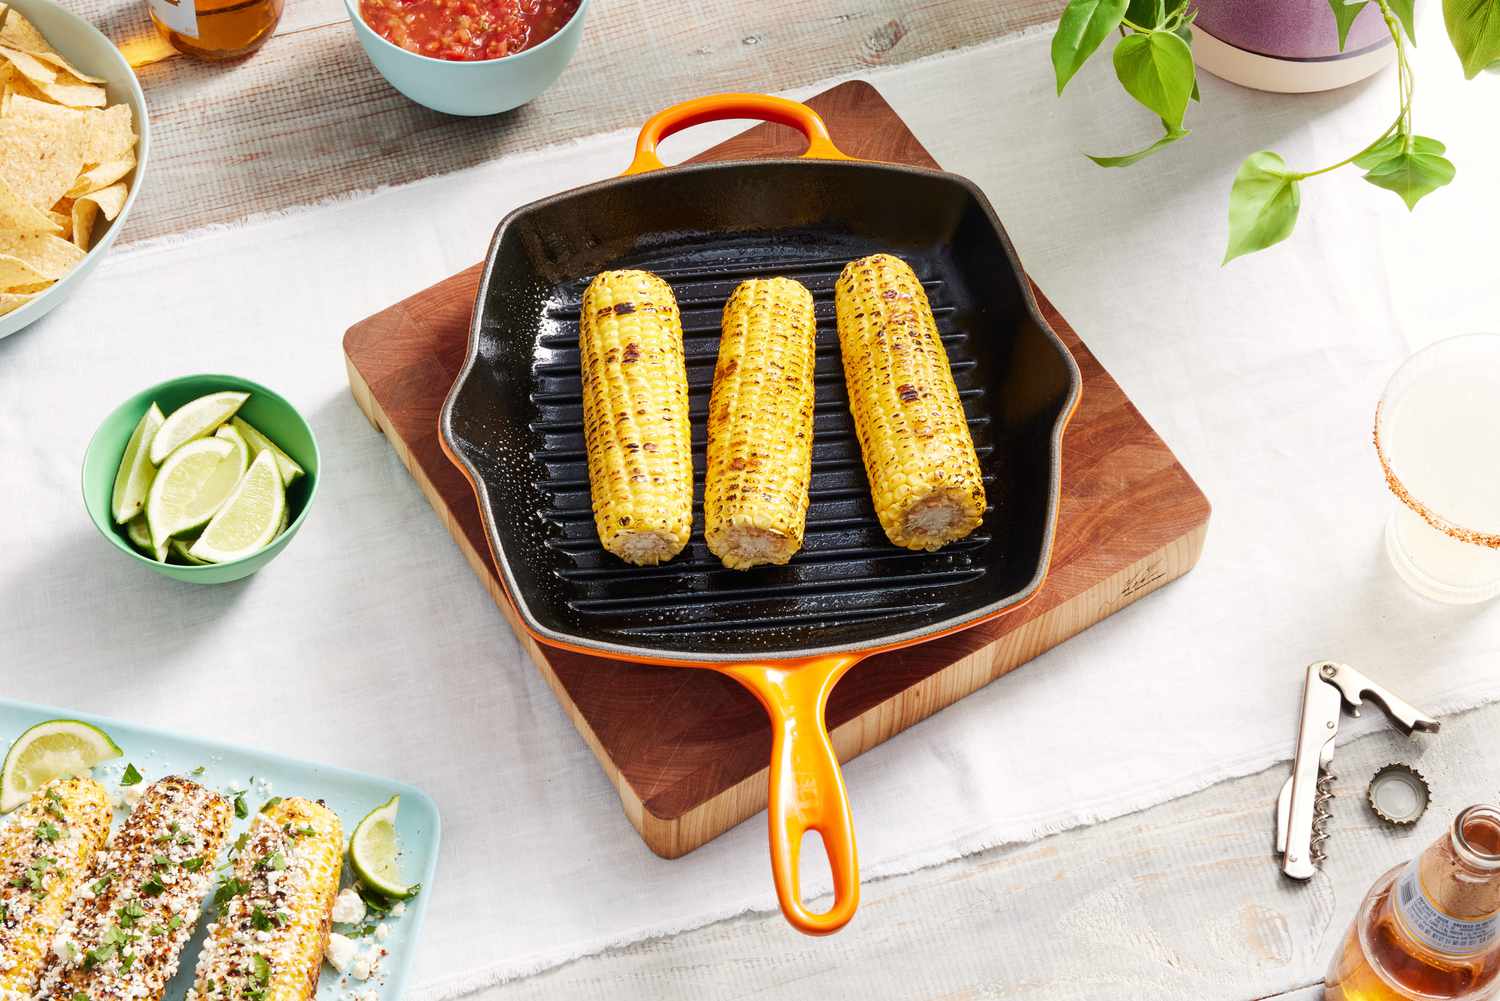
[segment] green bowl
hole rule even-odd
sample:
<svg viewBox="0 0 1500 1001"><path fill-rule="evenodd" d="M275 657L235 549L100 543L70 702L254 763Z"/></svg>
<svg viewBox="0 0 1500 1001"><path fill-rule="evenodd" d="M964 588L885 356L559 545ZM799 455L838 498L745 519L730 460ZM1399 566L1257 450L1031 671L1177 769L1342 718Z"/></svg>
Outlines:
<svg viewBox="0 0 1500 1001"><path fill-rule="evenodd" d="M313 500L319 477L320 455L312 429L298 411L280 395L253 381L228 375L203 374L186 376L163 382L133 395L109 414L91 440L85 452L82 479L85 506L96 528L115 548L137 562L172 579L195 584L218 584L239 580L258 571L278 555L299 531ZM114 525L111 507L114 480L131 433L154 400L167 415L194 398L218 391L240 391L252 394L237 414L266 435L306 471L286 489L290 520L285 531L264 549L240 560L201 566L160 563L141 554L130 543L122 526Z"/></svg>

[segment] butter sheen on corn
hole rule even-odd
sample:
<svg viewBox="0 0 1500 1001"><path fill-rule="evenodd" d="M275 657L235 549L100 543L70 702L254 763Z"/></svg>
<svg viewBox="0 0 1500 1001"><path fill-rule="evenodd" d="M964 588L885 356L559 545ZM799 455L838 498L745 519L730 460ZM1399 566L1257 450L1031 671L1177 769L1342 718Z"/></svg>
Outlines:
<svg viewBox="0 0 1500 1001"><path fill-rule="evenodd" d="M923 286L908 264L891 255L877 254L848 263L837 280L835 303L847 392L877 517L891 542L905 548L930 551L971 534L981 523L987 501L981 471L957 387Z"/></svg>
<svg viewBox="0 0 1500 1001"><path fill-rule="evenodd" d="M629 563L652 566L675 557L689 542L692 524L693 480L687 380L680 314L672 290L663 279L643 270L604 271L593 279L583 297L580 321L580 356L585 434L592 504L598 536L604 548Z"/></svg>
<svg viewBox="0 0 1500 1001"><path fill-rule="evenodd" d="M706 546L730 569L744 569L763 564L785 564L802 545L809 498L813 437L816 322L812 294L797 281L779 277L745 281L734 290L724 308L719 351L709 409L704 513Z"/></svg>

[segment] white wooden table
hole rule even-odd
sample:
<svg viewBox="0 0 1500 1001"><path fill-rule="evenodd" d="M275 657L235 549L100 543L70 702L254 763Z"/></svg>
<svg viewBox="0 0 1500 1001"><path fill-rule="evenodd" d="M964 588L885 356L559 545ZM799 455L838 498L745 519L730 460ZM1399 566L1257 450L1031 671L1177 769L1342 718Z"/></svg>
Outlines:
<svg viewBox="0 0 1500 1001"><path fill-rule="evenodd" d="M1272 806L1282 767L1223 783L1150 810L1019 846L999 848L916 873L865 883L861 918L833 940L801 939L776 915L746 917L588 957L487 992L485 998L720 999L782 995L821 999L918 998L1154 999L1309 998L1364 890L1377 874L1432 839L1460 805L1498 795L1500 764L1492 752L1500 705L1448 719L1441 740L1426 744L1421 763L1438 791L1434 808L1416 831L1396 836L1381 828L1361 803L1365 779L1384 761L1417 753L1396 734L1375 734L1342 747L1331 862L1306 886L1283 881L1271 854ZM461 120L426 112L387 87L355 46L341 0L292 0L275 38L250 61L228 68L169 58L141 68L157 131L153 177L122 239L129 242L158 238L417 179L635 123L673 101L715 90L781 90L980 43L1051 18L1061 3L1051 0L598 0L580 55L558 86L530 106L495 119ZM141 0L73 0L72 5L136 54L150 51L150 29Z"/></svg>

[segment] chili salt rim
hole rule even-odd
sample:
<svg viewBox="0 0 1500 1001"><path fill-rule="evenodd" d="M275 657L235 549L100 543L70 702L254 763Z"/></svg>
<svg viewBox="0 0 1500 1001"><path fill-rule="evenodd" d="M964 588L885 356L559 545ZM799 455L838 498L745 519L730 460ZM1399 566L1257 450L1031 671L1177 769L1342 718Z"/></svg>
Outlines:
<svg viewBox="0 0 1500 1001"><path fill-rule="evenodd" d="M1373 441L1384 475L1388 489L1406 506L1417 514L1430 526L1456 540L1500 551L1500 533L1481 532L1461 526L1440 515L1410 493L1394 470L1384 451L1380 436L1381 418L1385 403L1383 399L1377 404L1373 432Z"/></svg>

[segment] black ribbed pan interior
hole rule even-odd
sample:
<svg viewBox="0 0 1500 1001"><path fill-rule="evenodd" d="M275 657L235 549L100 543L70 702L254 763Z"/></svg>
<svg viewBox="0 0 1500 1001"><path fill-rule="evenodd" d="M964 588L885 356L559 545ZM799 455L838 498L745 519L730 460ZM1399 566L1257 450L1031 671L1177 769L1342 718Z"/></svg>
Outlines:
<svg viewBox="0 0 1500 1001"><path fill-rule="evenodd" d="M1080 379L1069 355L1035 310L998 222L977 188L951 174L897 167L805 161L765 161L684 168L602 183L531 204L509 215L496 232L477 302L468 359L442 412L444 440L475 481L495 557L524 618L545 637L614 654L708 661L798 656L903 642L953 627L1018 601L1039 585L1047 557L1058 487L1061 428L1076 399ZM845 395L833 306L833 283L846 261L877 251L894 253L911 263L928 291L981 460L990 506L979 532L934 554L891 546L874 517ZM649 268L670 282L681 306L686 341L698 504L692 541L684 554L657 568L633 568L604 551L597 541L590 507L577 350L578 306L587 282L601 269ZM797 278L814 293L818 320L814 468L805 544L787 567L725 570L703 543L701 504L707 403L717 350L721 306L736 284L747 277L779 275Z"/></svg>

